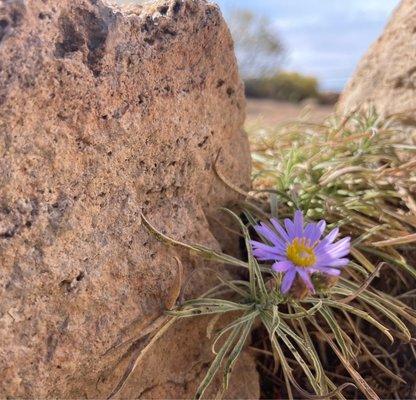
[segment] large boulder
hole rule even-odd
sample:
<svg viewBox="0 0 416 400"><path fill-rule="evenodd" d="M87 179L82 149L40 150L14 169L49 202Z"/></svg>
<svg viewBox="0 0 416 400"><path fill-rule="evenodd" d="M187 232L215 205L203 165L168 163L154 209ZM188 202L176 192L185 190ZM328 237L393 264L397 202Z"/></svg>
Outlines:
<svg viewBox="0 0 416 400"><path fill-rule="evenodd" d="M188 286L187 297L195 294L212 284L211 273L204 273L204 263L180 251L157 242L142 226L139 214L143 213L160 229L177 239L235 251L238 238L231 242L217 227L219 206L231 206L239 200L238 195L224 185L214 173L214 162L221 149L218 167L235 185L248 189L250 168L248 144L242 129L245 107L242 84L238 75L230 34L217 7L202 0L161 1L149 6L137 6L123 11L96 0L0 0L0 393L1 398L106 398L141 344L120 347L106 355L109 348L131 338L143 336L177 297L180 283L185 282L193 270L201 269ZM196 319L179 323L158 340L138 366L121 396L125 398L181 398L191 396L212 358L205 332L206 319ZM254 361L245 353L237 369L230 397L259 397ZM179 279L179 269L175 256L183 262L183 277Z"/></svg>
<svg viewBox="0 0 416 400"><path fill-rule="evenodd" d="M341 112L347 113L357 108L366 108L373 105L381 115L388 116L399 114L412 125L416 124L416 0L403 0L394 13L383 34L372 46L361 61L353 77L342 94L338 107Z"/></svg>

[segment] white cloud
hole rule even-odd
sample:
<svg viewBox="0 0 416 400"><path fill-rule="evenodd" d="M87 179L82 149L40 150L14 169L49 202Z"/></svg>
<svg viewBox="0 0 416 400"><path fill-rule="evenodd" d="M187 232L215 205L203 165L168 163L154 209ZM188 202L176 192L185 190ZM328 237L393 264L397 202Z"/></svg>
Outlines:
<svg viewBox="0 0 416 400"><path fill-rule="evenodd" d="M247 8L265 15L272 19L273 25L279 33L288 51L286 67L306 73L313 73L321 79L323 87L330 89L340 89L354 70L358 61L365 51L381 32L390 15L400 0L256 0L215 0L228 10L235 8Z"/></svg>

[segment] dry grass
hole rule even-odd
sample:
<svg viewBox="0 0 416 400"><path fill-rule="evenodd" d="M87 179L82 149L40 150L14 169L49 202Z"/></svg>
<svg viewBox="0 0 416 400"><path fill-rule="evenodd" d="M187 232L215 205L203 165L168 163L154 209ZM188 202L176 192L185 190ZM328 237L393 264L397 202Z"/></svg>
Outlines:
<svg viewBox="0 0 416 400"><path fill-rule="evenodd" d="M316 123L321 123L333 113L333 106L327 105L320 105L316 100L307 100L298 104L266 99L247 99L247 115L246 126L248 130L254 130L260 126L272 129L281 124L296 120L305 120Z"/></svg>
<svg viewBox="0 0 416 400"><path fill-rule="evenodd" d="M143 216L143 223L158 239L168 244L185 248L197 256L235 268L234 280L228 280L218 274L218 285L196 299L182 301L166 313L171 318L149 338L149 346L135 356L114 394L122 387L143 355L176 319L212 315L207 330L208 336L212 338L213 360L194 397L201 398L217 373L223 373L224 386L218 392L218 399L225 393L234 364L243 349L252 338L251 350L258 355L264 398L355 399L396 399L415 398L416 384L416 331L415 249L416 237L416 209L414 197L416 181L416 140L392 121L383 121L370 111L367 115L356 114L342 120L333 118L321 125L302 123L287 125L276 130L255 129L250 132L254 166L254 189L236 211L224 210L235 220L246 255L242 260L200 245L179 242L161 233ZM352 236L352 260L340 279L330 282L318 276L315 285L318 295L312 296L303 291L301 296L292 291L288 297L280 293L281 274L273 272L268 264L259 264L253 256L250 241L253 226L259 219L291 217L296 209L301 209L309 220L325 219L329 223L328 230L339 225L343 234ZM216 327L219 316L228 313L232 322L225 327ZM244 193L228 181L224 172L217 171L219 178L233 190ZM235 229L226 231L235 236Z"/></svg>
<svg viewBox="0 0 416 400"><path fill-rule="evenodd" d="M340 226L343 234L353 236L353 269L349 270L349 281L360 282L360 266L371 274L382 261L386 266L381 273L382 278L375 281L369 290L395 301L401 299L411 310L416 308L415 276L416 232L416 135L405 130L393 119L381 120L373 111L364 114L355 114L341 120L333 116L322 124L311 124L302 122L287 124L276 129L251 128L249 132L253 152L255 200L250 200L248 206L280 218L291 215L295 209L303 209L311 219L324 218L334 226ZM358 370L382 398L414 398L416 394L415 338L407 345L397 343L391 347L358 320L352 321L340 318L339 322L348 336L355 339L363 351L357 359ZM340 377L345 377L345 367L334 361L333 352L327 342L320 344L320 357L326 358L330 373ZM270 394L275 395L275 374L272 379L266 378ZM263 357L266 370L271 368L273 361ZM392 371L406 380L406 384L391 375ZM361 398L357 392L349 391L350 397ZM381 371L374 368L374 363L384 365ZM376 313L375 318L383 322L385 318ZM358 301L359 308L366 309L365 305Z"/></svg>
<svg viewBox="0 0 416 400"><path fill-rule="evenodd" d="M355 256L371 273L376 266L363 258L374 254L387 262L392 263L416 277L415 268L397 250L404 253L416 243L416 203L413 196L416 191L416 139L394 125L394 121L380 121L373 112L366 115L354 115L340 122L333 118L322 125L301 123L287 125L276 131L257 129L250 132L254 170L254 186L260 199L266 198L260 191L267 191L269 199L269 211L280 216L292 215L295 209L304 210L311 219L324 218L331 223L341 226L344 234L352 236L355 240Z"/></svg>

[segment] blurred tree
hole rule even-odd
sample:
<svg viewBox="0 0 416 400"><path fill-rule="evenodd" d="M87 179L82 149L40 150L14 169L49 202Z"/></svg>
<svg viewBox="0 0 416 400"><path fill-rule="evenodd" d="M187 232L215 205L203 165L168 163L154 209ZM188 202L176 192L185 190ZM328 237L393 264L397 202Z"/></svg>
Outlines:
<svg viewBox="0 0 416 400"><path fill-rule="evenodd" d="M229 21L230 30L234 39L236 53L239 63L241 76L245 79L260 78L275 74L282 62L284 48L278 34L267 17L255 14L247 10L234 10L230 16Z"/></svg>
<svg viewBox="0 0 416 400"><path fill-rule="evenodd" d="M294 102L299 102L308 98L319 98L319 86L316 78L293 72L278 72L276 75L259 78L245 79L245 86L247 97L260 98L268 98L276 100L282 100Z"/></svg>

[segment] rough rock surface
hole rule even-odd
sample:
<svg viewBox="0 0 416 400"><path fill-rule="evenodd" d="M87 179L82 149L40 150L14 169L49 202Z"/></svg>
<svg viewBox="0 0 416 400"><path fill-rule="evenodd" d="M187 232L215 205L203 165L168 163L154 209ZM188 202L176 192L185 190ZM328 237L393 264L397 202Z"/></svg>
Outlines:
<svg viewBox="0 0 416 400"><path fill-rule="evenodd" d="M219 206L231 206L239 198L216 177L212 164L221 148L219 167L230 180L245 189L249 184L249 153L247 140L241 129L244 118L244 98L229 33L217 7L202 0L163 1L150 6L121 11L97 0L0 0L0 397L47 398L105 398L121 375L134 348L114 367L127 348L103 355L113 345L140 334L175 300L178 292L178 266L174 257L180 257L184 270L183 283L194 269L202 269L188 291L196 293L209 285L210 274L203 273L204 263L182 252L159 243L141 226L140 213L144 212L154 224L177 239L218 247L231 247L216 225ZM184 321L170 330L146 356L122 394L122 398L190 398L211 357L203 319ZM229 397L258 398L258 383L253 360L246 353L238 366Z"/></svg>
<svg viewBox="0 0 416 400"><path fill-rule="evenodd" d="M361 61L358 68L341 97L338 108L341 112L346 113L357 108L372 105L384 116L389 116L395 114L402 114L412 124L416 124L416 0L403 0L395 12L380 38L375 42Z"/></svg>

